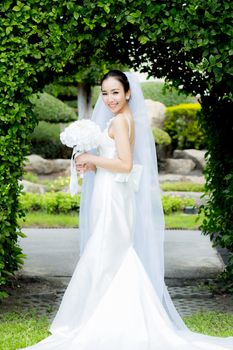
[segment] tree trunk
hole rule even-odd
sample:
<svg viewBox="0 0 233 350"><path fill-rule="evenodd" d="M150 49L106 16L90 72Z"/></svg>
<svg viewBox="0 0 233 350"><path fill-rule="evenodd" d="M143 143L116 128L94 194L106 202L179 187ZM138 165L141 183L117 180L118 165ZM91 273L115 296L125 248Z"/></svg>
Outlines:
<svg viewBox="0 0 233 350"><path fill-rule="evenodd" d="M91 118L92 110L92 94L91 85L87 83L79 83L78 86L78 96L77 100L78 108L78 113L79 119L83 119L84 118L89 119Z"/></svg>

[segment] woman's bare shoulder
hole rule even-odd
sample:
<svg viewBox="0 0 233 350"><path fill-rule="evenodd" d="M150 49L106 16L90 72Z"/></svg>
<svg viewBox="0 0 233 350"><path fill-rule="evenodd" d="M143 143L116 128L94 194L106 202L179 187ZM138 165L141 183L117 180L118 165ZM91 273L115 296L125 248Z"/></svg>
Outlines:
<svg viewBox="0 0 233 350"><path fill-rule="evenodd" d="M133 117L128 115L129 114L120 113L118 114L114 117L113 122L115 121L117 123L124 123L125 125L125 121L126 123L128 119L129 120L133 121Z"/></svg>
<svg viewBox="0 0 233 350"><path fill-rule="evenodd" d="M126 116L122 113L120 113L116 115L113 119L113 125L119 126L121 125L125 125L126 121Z"/></svg>

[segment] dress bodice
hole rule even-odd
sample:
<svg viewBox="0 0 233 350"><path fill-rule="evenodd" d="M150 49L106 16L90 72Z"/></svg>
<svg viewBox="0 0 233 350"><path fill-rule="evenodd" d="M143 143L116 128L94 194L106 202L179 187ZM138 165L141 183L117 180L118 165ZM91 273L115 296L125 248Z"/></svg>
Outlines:
<svg viewBox="0 0 233 350"><path fill-rule="evenodd" d="M114 117L107 122L106 128L103 131L101 136L100 143L98 147L99 155L107 158L111 158L112 159L116 157L117 153L116 147L114 139L111 138L108 133L108 129Z"/></svg>
<svg viewBox="0 0 233 350"><path fill-rule="evenodd" d="M101 168L98 168L98 173L107 173L112 175L114 180L115 181L119 183L128 183L136 192L138 189L142 171L142 166L138 164L134 164L132 170L128 173L122 173L118 172L114 173L110 172L105 169ZM113 159L117 157L117 151L116 147L115 140L110 137L108 133L108 130L111 123L114 117L108 121L105 129L103 130L98 148L99 155L108 158Z"/></svg>

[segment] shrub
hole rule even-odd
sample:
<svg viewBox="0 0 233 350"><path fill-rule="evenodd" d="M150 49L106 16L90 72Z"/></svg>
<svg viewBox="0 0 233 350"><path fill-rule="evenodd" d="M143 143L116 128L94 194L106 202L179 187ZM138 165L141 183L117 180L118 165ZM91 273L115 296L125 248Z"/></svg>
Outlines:
<svg viewBox="0 0 233 350"><path fill-rule="evenodd" d="M22 193L20 197L20 202L24 210L29 211L34 211L41 210L42 208L41 196L35 193Z"/></svg>
<svg viewBox="0 0 233 350"><path fill-rule="evenodd" d="M169 150L169 146L171 142L171 139L167 132L155 127L153 127L152 130L153 137L156 144L156 152L157 156L158 166L159 171L163 171L165 166L165 161L163 160L167 157L167 153Z"/></svg>
<svg viewBox="0 0 233 350"><path fill-rule="evenodd" d="M43 91L44 91L60 100L65 104L70 107L75 111L77 111L77 93L78 91L77 86L63 83L51 83L53 84L46 85Z"/></svg>
<svg viewBox="0 0 233 350"><path fill-rule="evenodd" d="M184 198L176 196L168 196L164 195L163 197L162 195L162 202L164 213L164 214L168 215L172 213L177 211L181 211L187 206L191 206L195 207L196 204L194 199L192 198Z"/></svg>
<svg viewBox="0 0 233 350"><path fill-rule="evenodd" d="M26 211L43 211L47 213L55 214L63 213L67 213L71 211L79 211L80 201L80 194L72 197L69 193L61 192L52 192L43 194L29 193L25 193L21 194L20 199L21 204ZM162 196L162 201L165 214L169 214L176 211L181 211L187 206L195 206L195 200L188 198L183 198L176 196L167 196Z"/></svg>
<svg viewBox="0 0 233 350"><path fill-rule="evenodd" d="M166 119L164 123L164 130L171 136L172 140L172 148L175 149L177 148L182 149L193 148L197 149L201 149L205 148L205 144L204 133L200 126L198 121L197 112L201 110L200 104L196 103L194 104L183 104L166 108Z"/></svg>
<svg viewBox="0 0 233 350"><path fill-rule="evenodd" d="M31 99L34 105L33 111L39 121L45 121L55 123L60 123L60 122L64 123L76 120L77 119L77 115L74 110L74 109L68 106L60 100L53 96L45 92L41 93L37 95L39 96L33 95Z"/></svg>
<svg viewBox="0 0 233 350"><path fill-rule="evenodd" d="M171 142L171 138L168 134L168 133L156 127L153 127L152 129L152 133L156 144L161 145L169 145Z"/></svg>
<svg viewBox="0 0 233 350"><path fill-rule="evenodd" d="M71 211L79 211L80 199L80 194L72 197L69 193L61 192L55 192L53 193L38 194L32 193L25 193L21 194L20 199L21 204L23 208L27 211L43 211L47 213L53 214L63 213L67 213Z"/></svg>
<svg viewBox="0 0 233 350"><path fill-rule="evenodd" d="M72 150L61 143L60 139L60 135L61 129L59 124L55 123L49 123L44 121L40 121L33 131L30 149L30 152L34 154L38 154L45 158L49 159L64 158L70 158L71 156Z"/></svg>

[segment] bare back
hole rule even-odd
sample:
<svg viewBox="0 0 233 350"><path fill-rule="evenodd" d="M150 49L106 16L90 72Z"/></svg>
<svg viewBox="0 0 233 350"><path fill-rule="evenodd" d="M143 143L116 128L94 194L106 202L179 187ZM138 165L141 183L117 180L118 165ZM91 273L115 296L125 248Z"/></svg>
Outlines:
<svg viewBox="0 0 233 350"><path fill-rule="evenodd" d="M131 149L132 153L133 152L135 140L135 124L132 115L127 115L129 114L122 116L126 120L128 124L129 138ZM114 138L113 131L110 123L110 126L108 130L108 134L113 140Z"/></svg>

